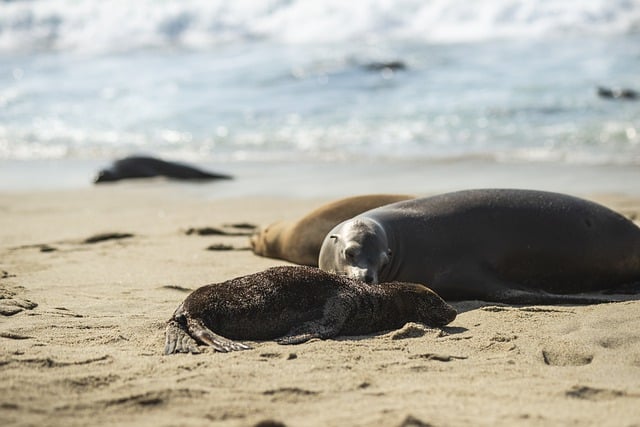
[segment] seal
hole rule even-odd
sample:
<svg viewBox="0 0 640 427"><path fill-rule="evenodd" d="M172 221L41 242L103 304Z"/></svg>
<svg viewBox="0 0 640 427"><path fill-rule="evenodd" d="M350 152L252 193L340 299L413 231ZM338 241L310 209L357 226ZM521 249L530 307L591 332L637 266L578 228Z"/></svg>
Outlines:
<svg viewBox="0 0 640 427"><path fill-rule="evenodd" d="M567 195L532 190L483 189L456 192L400 202L365 212L336 226L325 238L319 256L320 269L373 283L398 280L426 284L446 300L474 299L519 304L601 303L607 300L570 294L611 289L640 281L640 228L621 215L599 204Z"/></svg>
<svg viewBox="0 0 640 427"><path fill-rule="evenodd" d="M112 182L124 179L147 178L162 176L173 179L190 180L233 179L229 175L207 172L184 164L166 161L151 157L141 156L131 156L115 161L111 167L100 171L94 180L94 183Z"/></svg>
<svg viewBox="0 0 640 427"><path fill-rule="evenodd" d="M455 319L456 311L431 290L422 285L396 282L381 286L371 286L359 281L328 273L316 268L305 266L280 266L217 284L207 285L195 290L180 304L167 324L164 354L186 352L199 353L196 342L211 346L215 351L224 352L249 349L248 345L233 340L268 340L277 338L278 344L299 344L314 338L325 339L340 335L361 335L399 328L408 322L419 322L432 326L444 326Z"/></svg>
<svg viewBox="0 0 640 427"><path fill-rule="evenodd" d="M368 210L392 203L413 198L414 196L389 194L373 194L350 197L338 200L321 206L296 221L288 222L284 221L272 223L266 227L260 229L250 237L250 242L253 252L257 255L290 261L300 265L318 266L318 258L323 239L331 229L341 222Z"/></svg>
<svg viewBox="0 0 640 427"><path fill-rule="evenodd" d="M624 88L619 88L597 87L597 94L602 98L608 99L625 100L635 100L639 98L640 94L636 91L632 89Z"/></svg>
<svg viewBox="0 0 640 427"><path fill-rule="evenodd" d="M367 63L363 65L363 69L370 71L382 71L386 70L393 71L402 71L408 68L405 62L398 60L391 60L393 61L371 62Z"/></svg>

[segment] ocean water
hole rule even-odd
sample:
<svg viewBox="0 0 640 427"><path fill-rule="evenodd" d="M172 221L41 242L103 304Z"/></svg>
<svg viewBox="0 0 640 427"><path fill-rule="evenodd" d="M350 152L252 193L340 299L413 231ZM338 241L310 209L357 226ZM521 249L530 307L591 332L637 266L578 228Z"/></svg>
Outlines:
<svg viewBox="0 0 640 427"><path fill-rule="evenodd" d="M137 152L204 165L242 176L254 184L228 191L268 191L262 183L266 175L274 178L273 191L302 191L329 171L347 181L355 170L366 179L352 191L395 189L387 180L403 178L425 191L477 185L542 187L554 189L640 192L640 134L640 100L607 100L596 95L599 86L640 90L640 0L580 1L526 0L338 1L282 0L248 1L167 1L27 0L0 2L0 189L88 186L96 169L113 159ZM335 189L317 188L320 194L346 191L338 182ZM401 67L384 67L395 62Z"/></svg>

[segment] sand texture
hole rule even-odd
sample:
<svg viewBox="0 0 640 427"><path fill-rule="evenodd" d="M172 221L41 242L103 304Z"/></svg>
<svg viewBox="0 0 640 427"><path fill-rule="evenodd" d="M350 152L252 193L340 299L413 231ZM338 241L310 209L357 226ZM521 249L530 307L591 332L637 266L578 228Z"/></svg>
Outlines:
<svg viewBox="0 0 640 427"><path fill-rule="evenodd" d="M254 255L248 248L245 225L297 218L327 200L260 198L205 200L153 183L67 191L11 193L0 194L0 425L95 426L198 426L207 425L252 426L270 420L288 426L588 426L640 426L640 301L637 296L620 297L621 302L588 306L505 306L474 301L454 304L460 313L455 321L441 329L429 329L417 324L372 336L348 337L284 347L272 342L250 343L256 348L242 352L163 356L165 324L178 304L196 287L287 263ZM596 199L631 217L640 213L640 200L623 196L592 195ZM208 226L214 234L197 232Z"/></svg>

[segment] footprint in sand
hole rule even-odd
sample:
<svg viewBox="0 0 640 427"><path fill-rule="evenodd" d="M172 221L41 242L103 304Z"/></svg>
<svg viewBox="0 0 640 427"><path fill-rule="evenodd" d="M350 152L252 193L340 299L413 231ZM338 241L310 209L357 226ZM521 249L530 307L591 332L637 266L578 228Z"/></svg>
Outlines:
<svg viewBox="0 0 640 427"><path fill-rule="evenodd" d="M14 278L17 276L14 274L10 274L9 272L2 270L4 271L0 271L0 279Z"/></svg>
<svg viewBox="0 0 640 427"><path fill-rule="evenodd" d="M458 356L446 354L426 353L418 354L409 357L409 359L418 359L434 361L446 362L450 362L454 360L464 360L468 358L467 356Z"/></svg>
<svg viewBox="0 0 640 427"><path fill-rule="evenodd" d="M593 353L586 347L576 343L568 342L556 342L554 343L549 343L542 351L542 359L546 365L555 366L581 366L590 364L594 357Z"/></svg>
<svg viewBox="0 0 640 427"><path fill-rule="evenodd" d="M70 245L77 245L79 244L84 245L100 243L112 240L120 240L134 237L134 234L117 232L106 232L93 235L89 237L79 240L69 240L61 241L49 244L39 243L41 244L32 244L15 247L11 250L34 249L38 249L42 252L54 252L60 250L59 246Z"/></svg>
<svg viewBox="0 0 640 427"><path fill-rule="evenodd" d="M400 427L432 427L432 424L428 423L425 422L411 415L408 415L399 426Z"/></svg>
<svg viewBox="0 0 640 427"><path fill-rule="evenodd" d="M236 224L224 224L219 227L189 227L184 233L188 235L209 236L215 235L220 236L248 236L252 235L257 226L252 224L244 223L238 223Z"/></svg>
<svg viewBox="0 0 640 427"><path fill-rule="evenodd" d="M205 396L210 392L202 390L196 390L185 388L180 389L176 388L168 389L153 390L142 393L122 396L122 397L111 398L107 400L95 402L95 406L91 409L108 407L115 408L120 411L125 411L129 410L134 412L139 411L141 407L147 407L160 406L174 401L191 400Z"/></svg>
<svg viewBox="0 0 640 427"><path fill-rule="evenodd" d="M28 300L16 297L16 292L7 288L6 286L0 286L0 315L7 316L12 316L25 310L30 310L35 308L39 304ZM5 278L5 271L2 278ZM7 277L11 277L7 272Z"/></svg>
<svg viewBox="0 0 640 427"><path fill-rule="evenodd" d="M84 392L88 390L93 390L109 386L109 385L121 379L118 375L111 374L99 376L100 375L86 375L82 374L78 376L74 376L60 380L60 383L72 390L76 392Z"/></svg>
<svg viewBox="0 0 640 427"><path fill-rule="evenodd" d="M134 235L130 233L109 232L107 233L102 233L91 236L87 238L82 241L83 244L92 244L99 243L111 240L119 240L134 237Z"/></svg>
<svg viewBox="0 0 640 427"><path fill-rule="evenodd" d="M159 288L164 289L176 290L182 292L191 292L194 290L191 288L184 287L177 285L164 285Z"/></svg>
<svg viewBox="0 0 640 427"><path fill-rule="evenodd" d="M441 330L436 328L431 328L425 325L418 323L413 322L409 322L400 329L392 332L391 335L391 340L399 340L411 338L416 338L421 337L429 333L436 336L440 336Z"/></svg>
<svg viewBox="0 0 640 427"><path fill-rule="evenodd" d="M273 401L284 401L292 403L296 403L309 397L315 396L319 394L319 392L300 388L296 387L280 387L282 388L267 390L262 393L262 394L267 396L271 396Z"/></svg>
<svg viewBox="0 0 640 427"><path fill-rule="evenodd" d="M620 333L619 335L602 337L596 340L596 343L600 346L607 349L617 349L623 347L634 348L640 340L640 334L636 333L624 334L626 333Z"/></svg>
<svg viewBox="0 0 640 427"><path fill-rule="evenodd" d="M251 236L254 232L257 226L249 223L235 223L233 224L224 224L219 227L190 227L185 232L186 235L210 236L219 236L244 237ZM238 247L223 243L216 243L207 247L206 250L213 251L246 251L252 249L248 246Z"/></svg>
<svg viewBox="0 0 640 427"><path fill-rule="evenodd" d="M8 299L0 299L0 314L6 316L11 316L16 314L25 310L29 310L33 309L37 307L37 303L27 300L15 298L10 298Z"/></svg>
<svg viewBox="0 0 640 427"><path fill-rule="evenodd" d="M219 244L214 244L207 247L206 250L211 251L246 251L250 250L250 247L234 247L234 246L221 243L217 243Z"/></svg>
<svg viewBox="0 0 640 427"><path fill-rule="evenodd" d="M266 420L262 420L252 426L254 427L287 427L285 424L279 421L275 420L268 419Z"/></svg>
<svg viewBox="0 0 640 427"><path fill-rule="evenodd" d="M621 397L628 397L627 393L617 390L602 389L585 386L580 386L578 385L565 392L566 396L574 398L592 401L598 401L609 400Z"/></svg>

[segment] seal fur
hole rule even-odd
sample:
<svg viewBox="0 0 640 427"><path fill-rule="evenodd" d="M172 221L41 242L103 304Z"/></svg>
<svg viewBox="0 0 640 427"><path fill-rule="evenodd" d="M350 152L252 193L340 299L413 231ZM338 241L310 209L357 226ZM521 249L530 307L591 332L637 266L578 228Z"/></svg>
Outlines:
<svg viewBox="0 0 640 427"><path fill-rule="evenodd" d="M290 261L300 265L318 266L318 258L323 239L331 229L341 222L368 210L389 204L413 198L413 196L393 194L373 194L345 198L320 206L296 221L286 222L288 221L275 222L259 230L251 236L250 241L253 252L258 255Z"/></svg>
<svg viewBox="0 0 640 427"><path fill-rule="evenodd" d="M456 316L456 311L431 290L422 285L396 282L380 286L371 286L361 282L328 273L316 268L299 266L272 267L261 272L232 279L222 283L204 286L194 291L180 304L167 324L164 354L186 352L199 353L196 342L207 345L220 352L243 350L251 347L235 340L267 340L274 339L281 344L299 344L314 338L325 339L340 335L360 335L399 328L408 322L420 322L432 326L442 326L451 322Z"/></svg>
<svg viewBox="0 0 640 427"><path fill-rule="evenodd" d="M567 295L615 288L629 283L640 282L640 229L625 217L599 204L563 194L529 190L483 189L457 192L400 202L368 211L338 225L325 238L320 252L319 267L325 270L374 283L398 280L425 284L447 300L477 299L518 304L590 303L608 301L601 298Z"/></svg>

